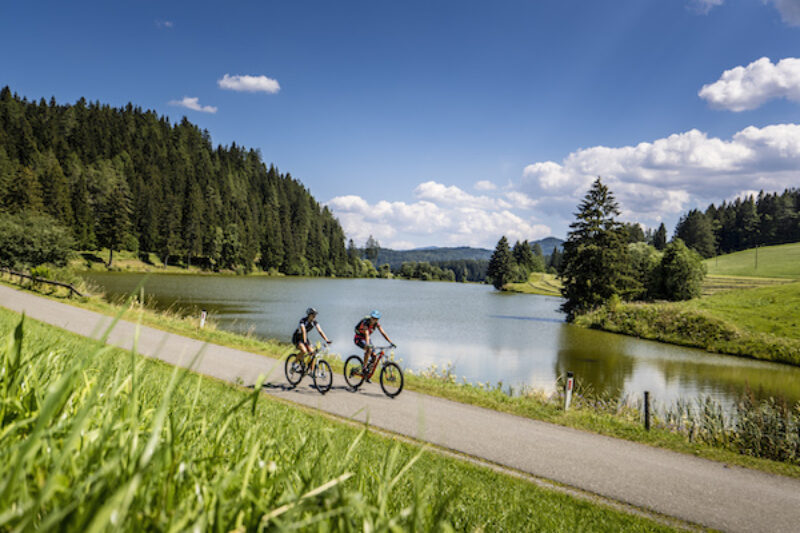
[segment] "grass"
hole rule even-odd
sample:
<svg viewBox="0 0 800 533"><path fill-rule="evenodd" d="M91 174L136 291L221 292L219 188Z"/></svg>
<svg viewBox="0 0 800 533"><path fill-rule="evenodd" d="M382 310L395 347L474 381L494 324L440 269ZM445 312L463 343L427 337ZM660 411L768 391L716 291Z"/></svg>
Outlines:
<svg viewBox="0 0 800 533"><path fill-rule="evenodd" d="M528 294L533 294L560 297L562 285L555 275L546 273L539 273L535 272L530 274L527 282L517 283L508 283L502 288L507 291Z"/></svg>
<svg viewBox="0 0 800 533"><path fill-rule="evenodd" d="M738 276L776 278L800 279L800 243L755 248L733 253L709 259L705 261L710 275Z"/></svg>
<svg viewBox="0 0 800 533"><path fill-rule="evenodd" d="M406 389L528 418L540 420L694 455L708 459L779 474L800 478L800 467L783 463L751 457L701 442L689 442L685 436L675 433L667 428L644 431L639 411L612 411L595 409L593 405L576 403L575 408L565 413L558 398L547 397L535 390L512 394L502 388L481 384L457 383L451 369L438 369L420 374L406 373ZM60 299L81 307L112 316L122 313L123 318L159 329L205 341L281 359L292 351L292 347L284 343L265 341L253 336L244 336L216 329L212 319L202 330L196 317L183 317L177 313L156 312L134 305L126 308L111 304L97 297L67 300L64 294ZM342 371L342 362L334 357L328 359L337 374ZM49 294L55 299L59 294ZM9 283L0 278L0 282Z"/></svg>
<svg viewBox="0 0 800 533"><path fill-rule="evenodd" d="M429 531L535 530L558 531L665 531L669 528L646 519L554 492L505 475L318 416L263 396L258 387L251 391L206 378L32 321L0 308L0 365L0 428L3 444L0 450L0 530L74 531L205 530Z"/></svg>

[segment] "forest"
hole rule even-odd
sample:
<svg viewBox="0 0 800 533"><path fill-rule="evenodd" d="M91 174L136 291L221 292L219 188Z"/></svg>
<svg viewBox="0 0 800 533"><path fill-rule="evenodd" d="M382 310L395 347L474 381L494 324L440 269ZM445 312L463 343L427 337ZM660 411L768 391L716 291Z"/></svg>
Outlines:
<svg viewBox="0 0 800 533"><path fill-rule="evenodd" d="M49 220L53 226L63 226L77 250L109 249L109 265L115 249L157 254L165 264L181 263L214 270L225 269L247 272L257 266L264 270L296 275L359 276L366 270L360 258L346 252L344 231L330 211L318 203L298 180L263 162L261 152L236 145L214 147L209 134L184 118L173 125L168 118L130 104L120 109L81 98L73 105L58 105L54 98L35 102L22 98L6 86L0 92L0 213L10 217L19 214L29 220Z"/></svg>
<svg viewBox="0 0 800 533"><path fill-rule="evenodd" d="M782 244L800 241L800 189L788 189L781 193L770 193L760 192L757 196L751 195L724 202L718 206L711 204L704 212L696 209L688 212L681 218L676 227L675 236L681 239L705 258L761 246Z"/></svg>

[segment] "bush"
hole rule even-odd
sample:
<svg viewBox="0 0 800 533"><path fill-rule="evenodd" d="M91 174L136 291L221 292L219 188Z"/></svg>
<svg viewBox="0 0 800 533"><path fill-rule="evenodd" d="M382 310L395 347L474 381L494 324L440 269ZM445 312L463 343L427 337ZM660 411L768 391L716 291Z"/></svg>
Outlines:
<svg viewBox="0 0 800 533"><path fill-rule="evenodd" d="M16 214L8 214L0 213L0 264L20 268L29 268L48 263L58 266L65 266L74 250L74 242L68 229L58 224L57 220L45 215L27 212L23 212Z"/></svg>
<svg viewBox="0 0 800 533"><path fill-rule="evenodd" d="M663 257L659 266L657 278L660 280L658 297L672 301L687 300L697 297L701 295L702 283L706 273L706 267L698 253L690 249L679 239L675 239L666 246Z"/></svg>

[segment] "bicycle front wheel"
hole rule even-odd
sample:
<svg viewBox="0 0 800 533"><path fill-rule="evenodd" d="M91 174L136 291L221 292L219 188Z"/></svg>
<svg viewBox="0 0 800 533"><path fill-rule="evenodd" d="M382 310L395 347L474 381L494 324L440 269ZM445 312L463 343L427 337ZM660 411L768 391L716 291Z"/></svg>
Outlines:
<svg viewBox="0 0 800 533"><path fill-rule="evenodd" d="M388 362L382 367L380 374L380 384L383 391L388 397L393 398L397 396L402 391L404 383L404 376L399 366L393 362Z"/></svg>
<svg viewBox="0 0 800 533"><path fill-rule="evenodd" d="M350 389L354 391L358 389L364 381L363 368L363 364L361 358L356 355L352 355L345 360L344 369L344 375L345 381Z"/></svg>
<svg viewBox="0 0 800 533"><path fill-rule="evenodd" d="M292 354L287 357L285 364L285 373L287 380L292 387L297 386L302 379L305 371L304 365L298 356L298 354Z"/></svg>
<svg viewBox="0 0 800 533"><path fill-rule="evenodd" d="M332 387L332 375L331 368L326 360L318 360L312 374L313 381L317 389L321 394L325 394Z"/></svg>

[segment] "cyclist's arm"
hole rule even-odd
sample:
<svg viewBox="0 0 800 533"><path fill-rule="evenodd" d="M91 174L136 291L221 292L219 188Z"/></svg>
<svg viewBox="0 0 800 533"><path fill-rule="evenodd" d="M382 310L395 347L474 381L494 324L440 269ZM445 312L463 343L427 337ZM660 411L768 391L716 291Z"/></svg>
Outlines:
<svg viewBox="0 0 800 533"><path fill-rule="evenodd" d="M305 329L305 325L301 324L300 327L302 334L304 344L308 344L306 328Z"/></svg>
<svg viewBox="0 0 800 533"><path fill-rule="evenodd" d="M380 324L377 325L378 329L386 340L391 344L394 345L394 344L389 338L385 331Z"/></svg>
<svg viewBox="0 0 800 533"><path fill-rule="evenodd" d="M318 322L315 327L318 331L322 337L326 342L330 344L331 341L328 339L324 332Z"/></svg>

